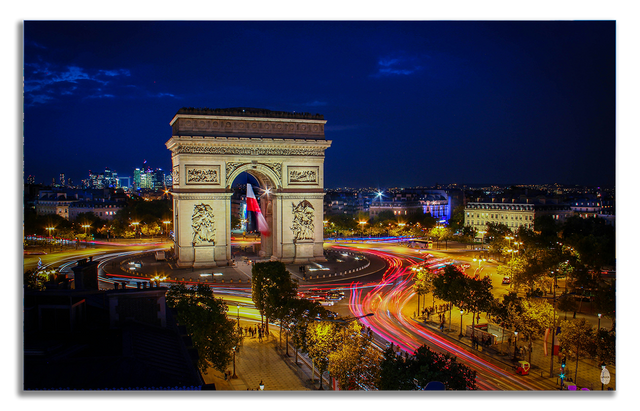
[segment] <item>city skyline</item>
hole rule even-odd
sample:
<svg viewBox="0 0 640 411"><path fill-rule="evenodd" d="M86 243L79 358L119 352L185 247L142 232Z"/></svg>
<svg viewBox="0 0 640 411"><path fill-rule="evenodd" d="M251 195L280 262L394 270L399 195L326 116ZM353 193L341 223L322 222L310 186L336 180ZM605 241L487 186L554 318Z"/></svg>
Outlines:
<svg viewBox="0 0 640 411"><path fill-rule="evenodd" d="M326 153L325 187L386 187L460 183L537 184L548 183L613 186L615 182L615 21L472 21L386 22L382 21L162 22L26 22L24 26L24 173L46 183L61 173L78 182L101 163L125 176L145 159L155 168L170 169L171 156L164 143L172 136L169 121L181 107L255 107L273 110L319 113L327 120L325 136L334 143ZM215 38L215 47L202 47L188 39ZM57 170L45 159L55 157Z"/></svg>

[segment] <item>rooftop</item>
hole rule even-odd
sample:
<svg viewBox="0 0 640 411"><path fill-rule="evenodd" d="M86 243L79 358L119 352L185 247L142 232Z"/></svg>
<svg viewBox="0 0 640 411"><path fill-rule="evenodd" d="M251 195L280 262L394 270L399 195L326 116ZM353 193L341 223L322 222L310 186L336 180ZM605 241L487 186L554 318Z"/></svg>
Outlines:
<svg viewBox="0 0 640 411"><path fill-rule="evenodd" d="M218 108L214 109L208 108L203 108L183 107L176 114L212 115L248 117L282 118L324 120L324 116L320 114L300 113L296 112L276 111L268 110L268 109L244 107L224 108Z"/></svg>

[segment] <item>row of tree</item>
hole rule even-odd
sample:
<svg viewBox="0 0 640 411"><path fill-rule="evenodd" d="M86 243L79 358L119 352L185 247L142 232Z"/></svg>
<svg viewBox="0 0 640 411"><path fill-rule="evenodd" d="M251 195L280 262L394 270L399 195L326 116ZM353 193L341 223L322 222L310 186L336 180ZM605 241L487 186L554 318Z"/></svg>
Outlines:
<svg viewBox="0 0 640 411"><path fill-rule="evenodd" d="M552 301L532 296L520 295L515 290L508 293L500 300L493 297L491 282L487 276L483 278L466 276L459 268L453 265L448 265L442 271L437 273L423 268L418 269L415 276L414 289L419 297L431 293L434 305L436 298L449 303L449 328L451 324L451 317L453 305L472 314L472 337L475 330L475 319L478 313L484 312L491 319L505 329L517 332L519 338L528 345L528 359L530 363L534 340L541 338L548 329L555 331L558 326L561 331L558 338L563 356L576 357L576 380L578 358L586 357L595 358L601 363L615 364L615 328L608 330L591 326L585 319L572 319L561 322ZM516 356L517 340L514 344L514 359Z"/></svg>
<svg viewBox="0 0 640 411"><path fill-rule="evenodd" d="M288 355L288 340L290 335L295 349L296 363L298 359L298 351L308 354L321 376L327 371L337 380L342 390L409 389L417 389L417 385L406 383L416 378L424 385L430 381L441 381L450 389L475 389L475 374L453 358L424 349L417 351L414 356L398 359L396 354L388 350L383 353L374 347L371 333L352 318L348 319L331 319L328 312L317 302L297 297L297 285L282 262L265 262L255 264L252 269L252 298L256 307L260 311L267 328L270 321L280 325L280 345L284 333L286 340L286 355ZM402 379L396 379L397 375L403 375Z"/></svg>
<svg viewBox="0 0 640 411"><path fill-rule="evenodd" d="M373 346L371 337L357 321L331 320L328 313L318 302L296 298L296 287L284 265L278 261L254 264L252 286L254 302L264 318L265 327L272 320L280 325L280 336L286 335L287 356L289 335L295 348L296 362L298 361L298 351L307 353L320 373L328 372L339 381L340 388L344 390L364 389L368 390L381 389L395 390L416 389L413 379L417 378L422 386L431 381L442 381L451 389L475 389L475 374L451 357L420 348L415 355L407 358L399 356L391 349L382 353ZM199 355L198 368L204 373L211 367L223 372L232 360L233 353L240 351L242 335L236 321L227 317L228 307L221 298L216 298L209 286L202 284L188 288L182 284L173 284L167 292L167 305L176 312L178 323L185 326Z"/></svg>

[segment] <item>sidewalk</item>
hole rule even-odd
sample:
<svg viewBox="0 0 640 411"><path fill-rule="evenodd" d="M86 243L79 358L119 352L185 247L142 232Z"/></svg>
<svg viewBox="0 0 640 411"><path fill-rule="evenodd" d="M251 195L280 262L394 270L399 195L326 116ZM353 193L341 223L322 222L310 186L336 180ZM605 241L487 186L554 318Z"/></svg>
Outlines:
<svg viewBox="0 0 640 411"><path fill-rule="evenodd" d="M210 369L203 376L205 383L214 383L217 390L228 390L237 391L258 390L261 380L264 385L264 391L289 391L312 390L316 388L310 383L311 371L305 365L297 366L293 363L293 352L290 348L290 359L277 352L278 341L276 328L270 325L270 336L261 342L255 337L245 336L240 350L236 357L236 374L238 378L225 380L222 372ZM241 321L241 327L256 325L255 323ZM233 362L227 368L233 374ZM283 338L283 348L285 342ZM316 386L318 381L316 376Z"/></svg>
<svg viewBox="0 0 640 411"><path fill-rule="evenodd" d="M470 338L466 337L459 338L460 330L460 315L455 315L456 307L451 322L451 331L449 331L449 316L447 311L445 315L445 331L441 332L437 323L438 314L433 314L430 322L411 316L415 307L408 304L405 308L405 314L420 324L444 336L452 342L463 347L468 351L484 357L492 362L506 369L513 368L516 363L513 359L514 345L506 343L499 343L495 345L473 349ZM602 389L600 378L601 369L595 360L581 357L578 362L577 380L575 373L576 362L574 358L567 358L565 371L566 377L576 381L577 389L584 388L597 391ZM560 380L558 376L560 372L560 357L554 356L553 373L550 377L551 363L550 355L544 356L543 340L538 339L533 341L531 355L531 373L544 378L551 388L560 389ZM611 377L608 385L604 386L604 391L609 388L616 389L616 365L606 365ZM518 360L529 361L528 341L518 340L518 349L524 347L522 354L518 353ZM581 313L576 316L586 318L595 325L597 325L597 316ZM465 332L468 325L472 325L470 315L464 314L462 327ZM487 323L487 319L482 315L480 323ZM564 380L565 390L567 385L575 383ZM560 318L564 320L564 313L558 313ZM551 353L551 339L547 348ZM436 300L436 305L444 303ZM601 326L605 327L604 321ZM571 318L572 314L567 317Z"/></svg>

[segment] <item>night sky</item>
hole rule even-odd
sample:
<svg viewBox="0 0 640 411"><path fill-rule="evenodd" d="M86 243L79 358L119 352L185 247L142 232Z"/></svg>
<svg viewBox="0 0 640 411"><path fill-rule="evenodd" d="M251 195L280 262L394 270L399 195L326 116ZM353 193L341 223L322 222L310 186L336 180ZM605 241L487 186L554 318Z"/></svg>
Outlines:
<svg viewBox="0 0 640 411"><path fill-rule="evenodd" d="M323 114L326 121L326 138L333 141L325 157L325 187L388 187L459 183L534 184L553 183L610 186L615 185L616 91L616 21L395 21L317 21L105 22L25 21L24 26L24 176L35 175L36 181L48 184L62 172L77 185L90 171L101 172L107 167L127 177L144 164L169 170L172 158L164 143L171 137L170 120L181 107L215 108L248 107Z"/></svg>

